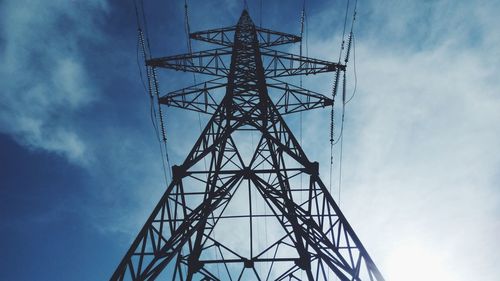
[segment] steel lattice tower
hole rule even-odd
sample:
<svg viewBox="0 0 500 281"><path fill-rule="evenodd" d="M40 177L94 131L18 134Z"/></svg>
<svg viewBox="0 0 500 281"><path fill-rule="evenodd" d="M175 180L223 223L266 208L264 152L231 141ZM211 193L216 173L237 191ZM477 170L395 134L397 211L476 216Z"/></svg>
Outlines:
<svg viewBox="0 0 500 281"><path fill-rule="evenodd" d="M255 26L245 9L236 26L193 33L190 38L221 45L221 48L193 53L147 60L148 69L154 77L153 87L157 90L156 68L165 68L213 75L219 78L167 94L159 99L161 104L213 114L183 164L172 168L173 179L169 186L112 276L111 280L370 280L384 280L374 263L319 177L319 164L309 160L281 115L332 105L333 100L319 94L275 79L293 75L312 74L346 70L344 65L290 54L271 49L277 45L299 42L300 37ZM242 134L257 136L255 142L242 144L237 141ZM225 88L225 96L218 102L212 90ZM276 99L271 100L270 89L279 93ZM229 69L225 60L229 55L230 59Z"/></svg>

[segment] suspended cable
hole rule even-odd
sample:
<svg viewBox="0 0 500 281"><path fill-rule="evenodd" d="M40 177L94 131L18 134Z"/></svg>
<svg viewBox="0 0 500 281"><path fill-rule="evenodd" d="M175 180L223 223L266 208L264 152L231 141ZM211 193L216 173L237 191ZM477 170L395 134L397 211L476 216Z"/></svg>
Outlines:
<svg viewBox="0 0 500 281"><path fill-rule="evenodd" d="M143 87L145 91L148 95L150 100L150 118L157 138L160 139L159 133L158 126L156 122L156 118L154 112L154 96L152 92L151 81L150 69L146 66L146 74L148 81L148 86L146 87L143 76L142 72L142 68L139 62L139 54L137 54L137 62L140 76ZM142 30L139 25L138 30L138 46L140 43L142 56L145 62L147 56L146 53L147 53L144 39L144 35ZM139 46L136 47L139 49ZM136 51L139 52L139 50Z"/></svg>
<svg viewBox="0 0 500 281"><path fill-rule="evenodd" d="M165 128L164 126L164 122L162 112L161 105L159 102L157 103L158 107L158 116L159 118L161 131L162 141L165 142L167 141ZM160 99L159 94L159 86L155 68L153 66L151 69L153 87L155 96L158 101L159 99Z"/></svg>
<svg viewBox="0 0 500 281"><path fill-rule="evenodd" d="M342 182L342 167L343 149L343 135L341 135L340 138L340 144L339 163L339 173L338 192L338 201L337 203L340 207L341 202L341 198Z"/></svg>
<svg viewBox="0 0 500 281"><path fill-rule="evenodd" d="M147 20L144 9L144 1L142 0L140 2L140 6L139 6L142 16L142 22L144 27L146 43L147 55L149 56L146 58L150 59L151 58L151 54L149 38L149 31L148 27ZM139 19L138 22L140 21Z"/></svg>
<svg viewBox="0 0 500 281"><path fill-rule="evenodd" d="M188 5L187 0L184 0L184 13L185 17L184 20L185 22L184 27L186 38L187 46L189 54L192 54L192 44L190 36L190 25L189 20ZM193 80L196 85L196 76L194 72L193 74Z"/></svg>
<svg viewBox="0 0 500 281"><path fill-rule="evenodd" d="M188 4L187 0L184 0L184 27L187 45L188 51L189 54L192 55L192 45L191 36L190 38L191 31L189 17L189 13ZM201 113L197 111L198 119L198 125L200 133L201 135L203 130L202 128ZM196 75L193 71L192 76L194 85L197 85L197 80ZM218 263L216 267L217 269L217 276L220 280L220 272L219 265ZM206 160L204 157L203 160L205 170L207 170L207 165ZM214 251L217 260L218 254L217 247L214 247ZM212 233L213 239L216 240L216 236L215 233ZM213 212L212 214L212 219L213 217Z"/></svg>
<svg viewBox="0 0 500 281"><path fill-rule="evenodd" d="M192 43L190 35L191 31L189 17L188 3L187 0L184 0L184 27L187 44L188 52L191 56L192 52ZM197 111L198 119L198 125L200 133L201 134L203 130L202 128L201 113ZM197 80L196 75L193 71L192 75L193 77L193 81L194 85L197 85ZM207 169L207 165L206 160L204 157L203 159L205 170Z"/></svg>
<svg viewBox="0 0 500 281"><path fill-rule="evenodd" d="M331 194L332 181L333 177L333 174L332 176L333 173L333 145L334 139L333 141L334 133L334 128L333 124L334 114L334 104L332 103L330 114L330 160L329 179L329 190Z"/></svg>
<svg viewBox="0 0 500 281"><path fill-rule="evenodd" d="M349 60L351 45L353 49L354 71L354 77L355 79L353 93L350 98L346 101L346 85L345 70L344 73L343 90L342 101L343 99L342 108L342 115L340 139L339 171L338 194L338 203L340 207L341 200L342 180L342 176L343 140L344 135L343 134L344 123L345 113L345 108L346 104L350 102L354 96L356 92L357 86L357 75L356 71L355 50L354 25L356 19L357 11L357 0L355 0L353 15L347 50L344 62L345 62L346 66Z"/></svg>
<svg viewBox="0 0 500 281"><path fill-rule="evenodd" d="M185 14L184 21L184 27L187 45L187 48L190 55L192 54L192 43L190 35L191 31L189 20L189 15L188 4L187 0L184 0L184 16ZM197 84L196 74L194 72L192 73L193 77L193 80L194 84Z"/></svg>
<svg viewBox="0 0 500 281"><path fill-rule="evenodd" d="M144 80L142 71L142 67L139 61L139 44L141 47L141 51L143 59L144 60L146 56L145 51L144 37L141 29L139 27L138 32L137 54L136 58L137 60L137 64L142 85L145 92L149 97L150 103L150 118L157 138L159 139L160 137L158 132L158 128L157 126L154 113L153 115L154 109L154 97L151 91L151 87L147 86L146 85ZM148 78L148 84L149 82L149 76L150 78L149 70L150 69L146 68L146 74Z"/></svg>
<svg viewBox="0 0 500 281"><path fill-rule="evenodd" d="M160 99L159 94L159 85L155 69L156 68L152 67L150 72L152 77L152 81L151 83L153 86L158 108L158 112L157 114L153 107L154 116L158 116L160 122L159 126L161 129L161 141L158 137L160 144L160 152L161 150L163 168L167 170L169 175L169 178L172 179L171 169L170 168L171 166L169 158L168 150L166 133L165 124L161 107L159 100ZM165 160L163 157L164 154L166 158L166 166L165 164ZM158 124L156 129L158 132ZM167 186L169 181L167 180Z"/></svg>
<svg viewBox="0 0 500 281"><path fill-rule="evenodd" d="M152 92L154 92L156 99L158 107L158 114L153 105L150 105L154 116L159 118L160 124L155 123L154 126L157 137L160 144L160 149L162 157L163 171L167 170L171 179L172 177L170 167L170 163L168 151L166 134L165 123L163 119L163 115L159 101L159 86L157 77L155 69L147 66L146 67L150 90L150 96L154 96ZM144 38L144 34L142 35L144 47L144 61L151 58L151 52L149 38L149 32L147 22L147 18L145 14L144 7L144 2L145 1L141 0L140 4L140 8L142 16L142 21L144 26L145 34L145 41ZM161 140L159 134L159 130L158 126L161 126ZM164 154L166 158L167 166L166 168L165 161L163 157ZM137 23L141 22L138 18ZM136 12L137 17L138 16L139 12ZM166 184L168 185L169 180L168 179ZM153 100L150 101L153 103Z"/></svg>
<svg viewBox="0 0 500 281"><path fill-rule="evenodd" d="M343 80L342 99L342 109L341 130L339 138L340 142L339 166L339 173L338 194L338 205L340 206L341 195L342 173L342 169L343 147L343 140L344 134L343 136L344 124L345 113L346 97L346 74L344 70Z"/></svg>
<svg viewBox="0 0 500 281"><path fill-rule="evenodd" d="M170 167L171 167L169 157L168 151L166 134L164 121L160 103L159 102L159 85L157 77L155 68L148 67L149 71L148 79L150 87L150 95L153 96L152 90L154 92L154 96L156 99L158 107L158 113L157 113L152 99L151 105L153 116L158 116L160 124L154 123L156 124L155 129L158 141L159 141L163 170L165 175L166 180L166 184L168 185L169 179L166 177L165 170L168 170L169 178L172 179ZM163 154L166 158L166 164L164 159ZM160 136L160 131L159 126L161 129L161 139Z"/></svg>
<svg viewBox="0 0 500 281"><path fill-rule="evenodd" d="M350 102L352 100L356 93L357 87L357 79L356 58L355 40L354 31L354 25L356 20L357 12L357 0L356 0L354 6L353 19L352 17L350 36L350 42L352 43L353 55L353 61L354 81L354 87L353 92L349 99L346 102L346 104ZM346 55L346 65L349 59L349 55Z"/></svg>
<svg viewBox="0 0 500 281"><path fill-rule="evenodd" d="M357 9L357 0L356 1L354 7L353 16L351 24L351 27L348 39L347 49L346 54L344 60L346 66L349 60L351 47L353 43L354 37L354 24L356 19ZM345 29L345 22L344 24L344 31Z"/></svg>
<svg viewBox="0 0 500 281"><path fill-rule="evenodd" d="M305 9L304 13L304 17L305 35L305 56L308 57L309 57L309 55L308 50L309 52L308 45L308 34L309 36L308 27L309 29L308 22L308 17ZM305 3L304 6L305 8Z"/></svg>
<svg viewBox="0 0 500 281"><path fill-rule="evenodd" d="M151 53L147 28L147 22L144 10L143 0L141 0L140 5L137 5L137 1L133 0L134 7L135 11L138 34L137 55L137 62L142 85L144 89L148 94L150 99L150 119L155 132L156 137L159 142L162 161L162 170L167 185L169 181L166 170L167 170L171 179L170 164L166 140L166 135L163 118L159 101L159 95L157 77L154 69L149 67L146 65L145 67L148 84L147 91L143 75L142 68L139 62L139 44L141 47L141 51L144 62L146 62L148 58L151 58ZM157 114L154 103L155 97L158 102L158 111L159 117ZM156 115L159 118L160 124L157 123ZM160 130L159 126L161 126L161 138L160 135ZM165 159L163 155L165 155L167 164L165 163Z"/></svg>
<svg viewBox="0 0 500 281"><path fill-rule="evenodd" d="M331 108L330 117L330 182L330 193L331 193L333 173L333 163L334 161L333 148L341 137L341 134L335 143L334 140L335 123L334 116L334 107L336 95L337 94L340 71L341 70L337 69L335 76L332 92L332 100L333 100ZM340 47L338 62L340 64L344 48L345 42L345 36L347 25L347 19L349 11L350 4L350 0L346 1L346 10L344 18L344 22L342 34L341 49ZM342 123L341 128L344 127Z"/></svg>
<svg viewBox="0 0 500 281"><path fill-rule="evenodd" d="M169 157L167 143L166 132L161 105L159 102L159 90L158 80L156 74L155 68L151 68L152 72L155 92L158 108L158 114L162 136L162 139L165 151L163 151L163 148L160 144L161 156L164 152L165 153L167 165L167 169L169 174L169 178L172 179L172 177L170 167L171 167ZM162 159L164 170L165 168L165 162L162 156ZM167 183L168 185L168 180Z"/></svg>
<svg viewBox="0 0 500 281"><path fill-rule="evenodd" d="M330 111L330 159L329 180L329 188L330 194L332 189L333 172L334 154L333 156L334 138L335 127L334 118L334 108L336 95L337 95L339 79L340 75L340 69L338 69L335 73L334 83L332 89L332 103Z"/></svg>
<svg viewBox="0 0 500 281"><path fill-rule="evenodd" d="M305 0L303 0L303 4L301 13L300 18L300 35L301 39L299 45L299 54L301 60L303 56L303 37L304 31L305 13ZM303 75L302 74L299 76L300 82L300 87L302 87L302 79Z"/></svg>
<svg viewBox="0 0 500 281"><path fill-rule="evenodd" d="M145 56L145 50L143 34L142 30L139 27L137 31L138 35L136 47L136 61L142 86L143 86L144 91L150 98L151 100L152 96L151 94L150 94L143 77L142 66L140 62L140 55L144 61Z"/></svg>
<svg viewBox="0 0 500 281"><path fill-rule="evenodd" d="M300 60L302 60L303 54L303 37L304 33L305 11L305 0L303 0L302 11L301 10L300 21L300 37L301 39L299 45L299 54ZM299 114L299 141L301 146L303 146L303 114L302 110ZM303 77L302 73L299 77L300 88L304 87L303 86ZM303 181L302 172L300 175L300 189L302 189L303 185ZM302 104L302 97L301 95L299 99ZM301 202L302 200L302 192L300 192L301 198Z"/></svg>
<svg viewBox="0 0 500 281"><path fill-rule="evenodd" d="M334 105L332 104L330 119L330 171L330 189L332 184L333 164L333 147L340 142L339 165L339 203L341 196L342 161L343 147L343 138L345 114L345 105L350 102L356 93L357 85L357 76L355 60L355 47L354 28L357 12L357 0L354 3L353 15L351 23L351 26L347 42L347 47L345 48L345 37L347 25L347 20L351 1L347 0L346 13L345 13L341 47L339 54L339 65L341 60L343 52L346 48L346 53L344 59L344 64L347 66L350 57L351 49L352 48L354 64L354 74L355 78L353 94L346 101L346 70L343 71L342 101L341 123L339 135L336 141L334 141L334 133L335 129L334 116ZM338 88L339 71L337 71L335 77L333 93L333 98L335 102L336 93Z"/></svg>
<svg viewBox="0 0 500 281"><path fill-rule="evenodd" d="M342 55L344 49L345 41L345 36L347 24L347 20L350 4L350 0L347 0L346 5L346 10L344 20L343 30L342 35L342 40L341 45L338 62L340 63Z"/></svg>
<svg viewBox="0 0 500 281"><path fill-rule="evenodd" d="M357 79L356 60L356 56L355 41L354 36L352 36L352 40L353 56L353 63L354 81L354 87L352 95L350 96L346 102L346 104L350 102L354 97L356 93L357 89Z"/></svg>
<svg viewBox="0 0 500 281"><path fill-rule="evenodd" d="M349 59L350 52L352 44L353 36L353 32L351 31L348 38L347 48L345 57L344 62L346 64L348 63Z"/></svg>

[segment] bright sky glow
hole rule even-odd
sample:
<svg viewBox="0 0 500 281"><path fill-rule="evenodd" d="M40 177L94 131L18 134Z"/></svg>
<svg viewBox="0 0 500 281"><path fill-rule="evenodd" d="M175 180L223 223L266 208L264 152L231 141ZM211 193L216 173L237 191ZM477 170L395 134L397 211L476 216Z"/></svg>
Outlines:
<svg viewBox="0 0 500 281"><path fill-rule="evenodd" d="M385 276L387 280L405 280L409 281L432 280L441 280L446 281L459 280L452 271L447 263L448 261L446 258L447 254L438 251L423 241L416 240L414 241L405 241L397 246L394 251L389 254L386 260L386 269Z"/></svg>
<svg viewBox="0 0 500 281"><path fill-rule="evenodd" d="M497 147L500 142L500 31L500 1L370 1L359 1L356 40L357 94L347 108L341 201L341 208L388 281L437 280L441 281L498 280L500 253L500 154ZM0 2L0 202L0 280L107 280L165 188L158 146L149 121L149 101L142 88L136 64L136 26L132 2L115 0L8 0ZM344 1L308 1L308 55L313 57L337 61ZM183 24L183 1L156 1L146 1L154 55L167 55L187 52ZM318 110L304 114L303 145L308 157L319 162L322 180L329 183L329 110ZM211 1L191 0L189 5L192 31L232 25L240 15L243 1L223 0ZM183 160L199 133L198 115L168 108L166 115L171 160L174 165ZM264 1L263 27L298 34L301 1ZM165 92L182 88L193 82L190 74L172 73L162 77L161 89ZM304 77L304 86L327 95L331 94L332 76ZM259 3L248 0L251 17L259 23ZM352 64L348 73L348 94L354 89L354 75ZM299 134L298 117L287 120L294 131ZM332 192L338 200L338 183L335 177ZM197 51L207 47L194 44Z"/></svg>

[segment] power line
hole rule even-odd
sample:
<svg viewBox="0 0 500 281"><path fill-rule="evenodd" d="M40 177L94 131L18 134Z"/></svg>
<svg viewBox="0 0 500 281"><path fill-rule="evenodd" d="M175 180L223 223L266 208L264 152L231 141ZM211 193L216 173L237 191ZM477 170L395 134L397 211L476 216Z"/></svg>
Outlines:
<svg viewBox="0 0 500 281"><path fill-rule="evenodd" d="M331 181L333 166L333 148L340 140L339 165L339 172L338 195L338 202L340 206L342 182L342 167L344 126L345 118L345 106L351 101L355 94L357 89L357 78L355 54L354 24L356 19L357 11L357 0L354 3L353 15L351 23L351 27L348 39L346 54L344 60L345 65L347 66L349 59L351 46L353 50L354 70L354 80L355 78L353 94L346 101L346 74L345 69L343 74L342 103L341 123L339 136L335 142L333 142L334 120L334 115L333 106L332 104L331 117L331 124L330 153L331 151L330 185L332 181ZM350 1L348 0L344 20L341 49L339 55L339 64L340 62L345 45L345 35L347 23L347 18L349 10ZM335 88L338 84L338 71L336 75L333 94L335 99L337 89Z"/></svg>
<svg viewBox="0 0 500 281"><path fill-rule="evenodd" d="M220 104L184 162L176 168L176 180L168 187L110 279L116 281L130 278L134 280L153 279L173 273L172 280L187 274L187 279L221 280L215 274L227 274L224 280L232 280L239 273L238 280L253 274L260 280L259 268L269 269L266 280L279 274L283 280L304 280L302 273L307 274L307 280L321 279L328 280L332 272L341 280L384 280L377 268L321 180L316 163L311 163L282 116L280 107L274 106L266 88L270 86L265 79L294 75L333 72L338 69L333 93L336 97L342 73L342 122L339 140L342 154L343 124L346 101L346 76L345 65L289 54L266 54L280 63L270 67L273 71L266 73L261 63L261 50L269 50L261 45L272 43L276 45L297 42L297 36L284 36L280 40L270 41L271 35L283 33L256 29L248 12L244 11L236 25L202 32L208 36L195 39L216 43L231 44L231 69L226 74L226 66L214 65L215 75L226 76L229 82L219 85L226 88L225 98L232 100ZM189 71L214 75L205 68L202 58L220 59L217 48L203 52L157 58L162 64L149 63L146 67L149 85L149 94L158 100L159 87L153 64L162 68ZM235 253L243 240L237 235L228 235L228 242L214 238L217 221L223 220L232 228L234 219L250 218L250 258ZM239 148L233 140L233 134L245 133L250 125L261 132L260 144L254 149L252 165L246 165ZM269 206L269 211L264 210L264 226L266 233L266 243L259 254L253 256L253 218L262 217L252 205L254 194ZM224 211L235 200L241 202L232 196L248 181L248 210L237 208L228 214ZM296 194L296 176L300 171L308 178L307 198L305 202L295 202ZM268 230L273 241L267 242L267 217L269 212L275 225L281 226L284 231L276 232L274 228ZM175 107L193 110L193 103L170 103ZM210 158L211 166L203 171L199 165L204 157ZM234 31L234 42L226 41L222 31ZM315 109L308 99L299 104L304 110ZM223 265L226 272L215 273L214 263ZM285 98L281 104L286 108L294 103ZM211 246L219 250L219 256L210 254ZM156 132L159 136L158 122L163 122L154 118ZM281 66L286 70L283 75L275 71ZM211 113L208 109L209 102L205 98L205 113ZM279 269L272 268L275 262L280 262ZM257 31L264 34L261 43ZM156 108L153 103L152 110L156 118ZM311 249L318 255L310 256ZM186 97L192 93L186 93L179 100ZM310 66L313 61L319 66ZM285 108L285 113L294 113ZM250 184L255 187L253 194ZM320 100L329 100L323 96ZM347 247L350 251L341 251ZM232 114L236 107L237 114Z"/></svg>
<svg viewBox="0 0 500 281"><path fill-rule="evenodd" d="M355 39L354 34L352 38L353 57L353 63L354 81L354 87L352 95L347 99L346 104L350 102L354 97L356 93L357 89L357 78L356 59L356 52L355 43Z"/></svg>
<svg viewBox="0 0 500 281"><path fill-rule="evenodd" d="M139 44L141 47L142 56L144 61L151 57L151 53L147 28L147 23L142 0L139 5L133 0L136 18L136 22L138 33L138 42L136 48L136 56L137 64L142 85L144 89L148 94L150 99L150 118L156 137L159 142L162 162L162 170L166 185L168 185L169 177L171 178L170 165L165 128L164 126L164 122L159 101L158 81L154 69L147 66L145 66L146 70L146 74L148 81L148 87L146 87L144 79L141 65L139 62ZM158 114L157 114L154 103L155 97L158 102ZM159 118L160 124L157 123L157 115ZM161 126L161 138L160 135L160 130L159 126ZM165 161L164 154L166 158L166 164ZM167 178L167 170L169 174ZM144 28L145 34L143 31Z"/></svg>
<svg viewBox="0 0 500 281"><path fill-rule="evenodd" d="M303 0L302 11L301 10L300 21L300 35L301 39L299 45L299 54L301 60L303 56L303 44L304 26L306 14L305 7L306 9L306 2L307 1ZM299 114L299 128L300 130L299 137L300 144L302 147L303 143L303 114L301 111ZM299 78L300 88L304 87L303 86L303 75L300 75ZM303 181L302 172L300 175L300 188L302 189L303 185ZM301 95L300 98L300 102L303 102L302 97ZM300 192L301 198L301 202L302 200L302 192ZM306 40L306 44L307 46L307 42Z"/></svg>
<svg viewBox="0 0 500 281"><path fill-rule="evenodd" d="M184 0L184 28L187 44L188 52L191 56L192 52L192 44L190 35L191 31L189 17L188 3L187 0ZM198 125L200 133L202 132L202 128L201 113L199 112L197 113L198 121ZM193 71L192 76L193 78L193 82L196 86L197 82L196 75ZM206 170L207 166L206 159L204 158L203 160L205 168Z"/></svg>

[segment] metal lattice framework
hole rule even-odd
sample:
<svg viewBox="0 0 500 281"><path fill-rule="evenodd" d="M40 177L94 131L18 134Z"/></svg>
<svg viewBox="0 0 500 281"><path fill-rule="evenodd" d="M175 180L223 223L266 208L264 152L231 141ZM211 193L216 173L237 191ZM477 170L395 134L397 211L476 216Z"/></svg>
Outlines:
<svg viewBox="0 0 500 281"><path fill-rule="evenodd" d="M172 167L173 179L114 273L110 280L333 280L384 280L374 263L319 177L319 163L309 161L290 129L284 121L282 115L332 105L333 101L323 95L274 79L283 76L329 72L346 69L344 65L285 53L267 48L300 41L301 37L256 27L245 9L236 26L193 33L191 38L225 46L220 49L147 60L147 65L153 74L157 67L209 74L221 77L170 93L158 99L162 104L210 114L210 120L182 165ZM216 89L225 89L225 94L219 102L214 93ZM245 135L251 134L255 141L243 143L239 141ZM270 88L279 94L271 100ZM230 63L225 63L224 56L230 56Z"/></svg>

